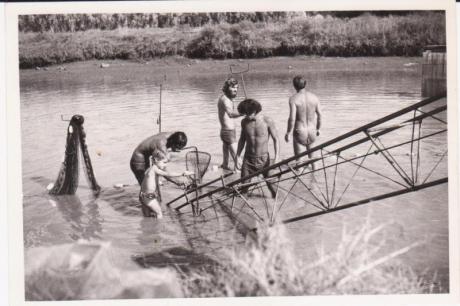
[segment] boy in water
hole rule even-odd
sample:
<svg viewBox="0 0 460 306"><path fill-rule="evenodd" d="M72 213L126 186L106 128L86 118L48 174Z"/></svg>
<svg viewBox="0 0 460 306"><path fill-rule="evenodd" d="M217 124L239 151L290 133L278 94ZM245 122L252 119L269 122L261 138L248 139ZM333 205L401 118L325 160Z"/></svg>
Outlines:
<svg viewBox="0 0 460 306"><path fill-rule="evenodd" d="M159 219L163 217L160 205L161 199L161 195L159 187L159 175L167 177L171 177L190 176L194 174L193 172L187 171L180 173L169 172L165 171L166 165L166 157L162 153L157 152L152 155L152 166L146 170L144 178L141 184L141 189L139 195L139 200L142 206L142 211L144 216L148 217L152 216Z"/></svg>
<svg viewBox="0 0 460 306"><path fill-rule="evenodd" d="M236 132L234 118L240 117L242 115L234 110L233 100L236 98L238 89L238 81L231 77L225 81L222 89L223 93L219 98L217 103L219 120L221 128L220 133L220 137L222 141L223 160L220 167L225 170L233 171L239 169L239 162L236 158L236 152L237 148L236 139ZM229 168L229 157L231 157L234 162L234 169Z"/></svg>

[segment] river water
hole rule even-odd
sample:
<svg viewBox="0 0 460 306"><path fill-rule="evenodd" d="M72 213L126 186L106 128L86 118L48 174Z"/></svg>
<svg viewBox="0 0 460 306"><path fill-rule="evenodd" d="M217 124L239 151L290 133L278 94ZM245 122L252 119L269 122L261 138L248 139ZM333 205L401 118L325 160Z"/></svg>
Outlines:
<svg viewBox="0 0 460 306"><path fill-rule="evenodd" d="M193 259L200 261L239 240L238 235L233 235L235 240L223 238L233 230L228 222L217 223L209 222L197 223L192 217L177 223L177 216L170 210L165 210L165 219L161 222L142 217L137 202L138 187L129 167L130 156L136 145L146 137L158 131L157 119L160 99L159 83L162 83L162 131L183 130L188 134L189 144L212 154L211 166L219 164L222 158L216 104L223 82L228 75L228 64L235 63L245 68L245 62L217 62L211 61L173 67L160 74L153 64L111 62L109 68L101 69L98 63L84 63L68 65L63 70L53 66L46 70L24 70L20 72L24 227L25 248L54 245L75 241L82 238L108 240L120 250L120 256L132 257L149 255L159 265L166 257L187 264ZM421 100L421 58L370 58L354 59L332 58L277 58L251 61L251 70L244 75L246 95L261 101L264 113L275 119L281 140L281 158L292 157L292 147L283 140L288 114L288 97L294 93L291 83L292 78L297 72L306 76L309 89L321 99L324 122L318 144ZM426 190L364 206L291 224L288 228L300 256L307 261L315 244L336 245L343 227L358 227L370 220L372 224L391 222L387 246L389 252L421 240L429 241L401 257L402 263L430 275L436 271L444 291L448 291L448 202L447 184L443 184ZM88 147L97 179L103 189L99 198L93 198L83 178L75 196L49 197L45 187L55 180L64 154L67 122L61 120L78 113L84 116ZM170 167L180 169L184 167L183 156L178 155ZM173 198L180 190L165 186L165 193ZM429 151L433 156L439 155L437 142ZM186 258L186 251L191 251L204 255ZM123 189L116 189L112 186L119 183L131 185ZM237 101L241 101L244 91L240 78L240 91ZM448 172L445 158L441 164L441 171ZM214 70L212 65L227 68ZM445 138L439 141L445 147Z"/></svg>

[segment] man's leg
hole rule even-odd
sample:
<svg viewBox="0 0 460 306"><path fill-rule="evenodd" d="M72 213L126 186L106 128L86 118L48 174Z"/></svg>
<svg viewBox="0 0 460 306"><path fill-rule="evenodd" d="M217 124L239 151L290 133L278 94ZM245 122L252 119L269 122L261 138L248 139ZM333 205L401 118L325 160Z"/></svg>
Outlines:
<svg viewBox="0 0 460 306"><path fill-rule="evenodd" d="M240 165L238 165L237 154L236 156L237 148L237 143L235 142L228 146L229 152L231 156L233 161L234 161L234 170L236 170L242 166Z"/></svg>
<svg viewBox="0 0 460 306"><path fill-rule="evenodd" d="M270 181L268 181L266 180L266 183L269 190L273 199L274 197L275 199L276 195L277 183L273 183ZM271 170L263 173L263 177L266 179L267 179L268 176L275 173L275 171ZM268 167L272 164L268 156L268 159L264 166L262 167ZM275 177L273 177L269 179L274 181Z"/></svg>
<svg viewBox="0 0 460 306"><path fill-rule="evenodd" d="M273 183L268 181L266 181L267 186L271 194L272 198L274 198L276 197L276 193L277 183ZM265 179L269 176L269 172L265 172L263 175L263 176ZM275 177L273 177L269 179L274 181Z"/></svg>
<svg viewBox="0 0 460 306"><path fill-rule="evenodd" d="M225 169L229 169L228 163L229 161L229 147L224 141L222 146L223 156L223 161L221 165L222 168Z"/></svg>
<svg viewBox="0 0 460 306"><path fill-rule="evenodd" d="M136 178L136 179L138 182L140 186L145 176L145 164L144 164L140 162L130 162L130 166L131 170Z"/></svg>
<svg viewBox="0 0 460 306"><path fill-rule="evenodd" d="M307 144L306 146L306 150L309 151L311 147L311 144ZM313 153L308 153L309 160L310 159L314 158L313 157ZM313 162L310 164L313 171L315 170L315 167Z"/></svg>

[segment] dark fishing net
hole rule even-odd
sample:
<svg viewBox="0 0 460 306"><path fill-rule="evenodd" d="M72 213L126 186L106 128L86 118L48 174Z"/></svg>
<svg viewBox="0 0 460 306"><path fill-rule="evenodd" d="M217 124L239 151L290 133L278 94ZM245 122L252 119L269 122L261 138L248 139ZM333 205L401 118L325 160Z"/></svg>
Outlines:
<svg viewBox="0 0 460 306"><path fill-rule="evenodd" d="M197 150L193 150L186 153L186 169L189 171L193 171L195 174L195 180L199 183L201 182L202 178L206 172L210 163L211 158L210 154L206 152L202 152Z"/></svg>
<svg viewBox="0 0 460 306"><path fill-rule="evenodd" d="M100 190L100 186L97 184L86 143L86 135L83 127L84 117L80 115L74 115L71 120L68 127L67 134L65 156L55 183L53 187L49 192L50 194L54 195L75 194L79 183L79 148L81 149L81 153L83 158L86 177L90 188L97 194Z"/></svg>

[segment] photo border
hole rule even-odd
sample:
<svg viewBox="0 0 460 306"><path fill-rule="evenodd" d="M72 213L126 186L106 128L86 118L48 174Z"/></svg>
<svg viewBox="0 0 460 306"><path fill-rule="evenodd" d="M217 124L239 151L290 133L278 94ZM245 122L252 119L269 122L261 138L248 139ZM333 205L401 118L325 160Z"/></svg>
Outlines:
<svg viewBox="0 0 460 306"><path fill-rule="evenodd" d="M455 17L456 9L454 1L444 0L405 0L402 4L395 0L376 0L369 3L359 0L325 0L312 2L306 1L250 1L234 0L230 1L195 1L113 2L9 3L5 4L6 30L6 67L7 75L6 79L7 167L7 189L9 278L9 288L10 305L38 305L43 306L76 303L80 305L150 305L155 302L164 305L233 305L237 304L252 305L310 305L314 304L335 305L405 305L417 303L417 305L450 305L460 302L460 266L459 227L460 217L458 203L458 176L459 172L458 157L458 111L456 72L457 41ZM300 11L402 10L446 10L447 71L448 143L449 237L449 262L450 294L394 295L366 295L354 296L350 295L330 296L217 298L144 299L132 300L91 300L62 302L37 302L25 301L24 290L24 262L22 198L22 171L21 148L18 37L18 15L26 14L109 13L175 12L278 11Z"/></svg>

